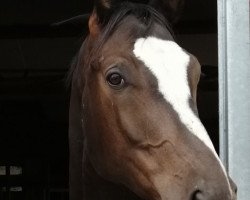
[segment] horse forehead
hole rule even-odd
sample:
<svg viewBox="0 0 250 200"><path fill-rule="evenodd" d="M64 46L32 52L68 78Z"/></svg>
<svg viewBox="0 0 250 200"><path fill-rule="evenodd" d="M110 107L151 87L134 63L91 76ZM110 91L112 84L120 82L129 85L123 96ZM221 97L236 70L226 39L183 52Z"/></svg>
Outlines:
<svg viewBox="0 0 250 200"><path fill-rule="evenodd" d="M158 81L159 91L162 93L166 100L172 103L183 101L188 101L191 97L189 85L188 80L188 73L187 73L190 60L190 56L182 50L182 48L172 41L159 39L154 37L148 37L146 38L140 38L136 40L133 51L136 57L144 63L146 68L148 68Z"/></svg>
<svg viewBox="0 0 250 200"><path fill-rule="evenodd" d="M213 145L204 127L189 105L189 101L191 97L190 87L188 81L188 69L190 60L190 56L179 46L175 42L161 39L153 37L148 37L146 38L140 38L136 40L133 51L136 57L143 62L146 66L156 78L158 82L159 91L163 96L168 103L170 103L173 108L178 115L180 120L183 124L190 132L196 136L202 141L215 153Z"/></svg>

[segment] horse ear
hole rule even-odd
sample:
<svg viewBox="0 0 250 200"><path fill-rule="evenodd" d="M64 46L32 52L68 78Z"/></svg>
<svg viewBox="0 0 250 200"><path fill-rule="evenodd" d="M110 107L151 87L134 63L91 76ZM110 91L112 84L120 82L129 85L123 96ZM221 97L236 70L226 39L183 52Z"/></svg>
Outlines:
<svg viewBox="0 0 250 200"><path fill-rule="evenodd" d="M155 8L155 9L159 11L166 17L169 22L173 24L177 22L179 19L181 15L183 8L184 8L185 0L150 0L149 4Z"/></svg>
<svg viewBox="0 0 250 200"><path fill-rule="evenodd" d="M100 30L100 26L98 17L95 8L94 10L90 17L89 18L88 24L90 35L91 36L94 38L99 34Z"/></svg>
<svg viewBox="0 0 250 200"><path fill-rule="evenodd" d="M89 19L88 23L90 34L92 37L96 37L99 33L101 29L109 19L115 6L121 0L95 0L94 5L94 9Z"/></svg>
<svg viewBox="0 0 250 200"><path fill-rule="evenodd" d="M94 9L92 14L90 18L89 19L89 25L90 35L95 36L99 33L101 29L109 20L112 14L122 2L131 2L138 3L147 4L150 2L155 7L159 6L160 9L161 7L161 6L166 4L166 8L172 8L174 5L174 0L127 0L128 1L120 0L95 0L94 3ZM185 1L183 0L176 0L177 2L181 1ZM158 4L162 4L163 5L158 5Z"/></svg>

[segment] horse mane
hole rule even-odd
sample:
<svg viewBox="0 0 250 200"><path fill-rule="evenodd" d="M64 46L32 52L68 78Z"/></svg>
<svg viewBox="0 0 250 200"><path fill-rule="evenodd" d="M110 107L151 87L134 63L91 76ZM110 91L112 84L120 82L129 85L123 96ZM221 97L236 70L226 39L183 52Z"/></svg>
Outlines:
<svg viewBox="0 0 250 200"><path fill-rule="evenodd" d="M170 24L164 16L149 5L136 3L124 2L117 6L107 22L100 25L102 32L100 36L94 43L89 56L90 59L89 64L95 59L95 55L97 55L100 50L105 43L109 38L117 29L122 23L125 18L129 16L133 16L140 22L142 26L138 26L137 34L141 37L145 37L149 35L149 34L152 29L152 24L157 23L166 28L174 39L174 35ZM84 82L82 76L86 67L85 65L84 67L79 64L79 60L83 59L81 56L82 53L85 54L84 50L87 44L88 36L83 43L82 48L81 46L82 51L81 53L81 49L74 58L67 76L67 81L69 85L76 83L78 86ZM87 65L90 67L90 64Z"/></svg>

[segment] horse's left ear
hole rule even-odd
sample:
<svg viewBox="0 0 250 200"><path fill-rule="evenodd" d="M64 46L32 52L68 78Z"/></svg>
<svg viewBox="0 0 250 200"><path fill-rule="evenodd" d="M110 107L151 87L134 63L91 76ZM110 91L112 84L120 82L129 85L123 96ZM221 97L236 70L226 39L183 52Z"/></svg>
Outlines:
<svg viewBox="0 0 250 200"><path fill-rule="evenodd" d="M169 22L173 24L177 22L179 19L181 15L186 0L150 0L149 3L152 6L157 10L163 14Z"/></svg>
<svg viewBox="0 0 250 200"><path fill-rule="evenodd" d="M96 11L95 9L89 18L88 24L90 35L91 37L95 38L99 33L101 28L99 23L99 19L97 15Z"/></svg>
<svg viewBox="0 0 250 200"><path fill-rule="evenodd" d="M94 8L92 13L89 19L88 23L90 35L91 37L95 37L98 35L102 28L108 21L110 17L115 9L115 6L122 2L121 0L95 0L94 3Z"/></svg>

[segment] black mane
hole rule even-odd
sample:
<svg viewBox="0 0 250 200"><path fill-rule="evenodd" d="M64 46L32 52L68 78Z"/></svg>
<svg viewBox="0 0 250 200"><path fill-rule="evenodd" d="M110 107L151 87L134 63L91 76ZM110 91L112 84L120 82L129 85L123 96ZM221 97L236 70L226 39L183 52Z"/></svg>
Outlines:
<svg viewBox="0 0 250 200"><path fill-rule="evenodd" d="M138 27L142 37L146 37L148 33L152 27L152 24L156 22L157 23L167 28L169 32L173 35L173 32L166 18L157 11L155 9L148 5L135 3L124 2L117 7L116 8L107 22L107 23L102 24L102 35L97 43L101 47L107 40L112 33L120 26L122 21L128 16L134 16L143 26Z"/></svg>

